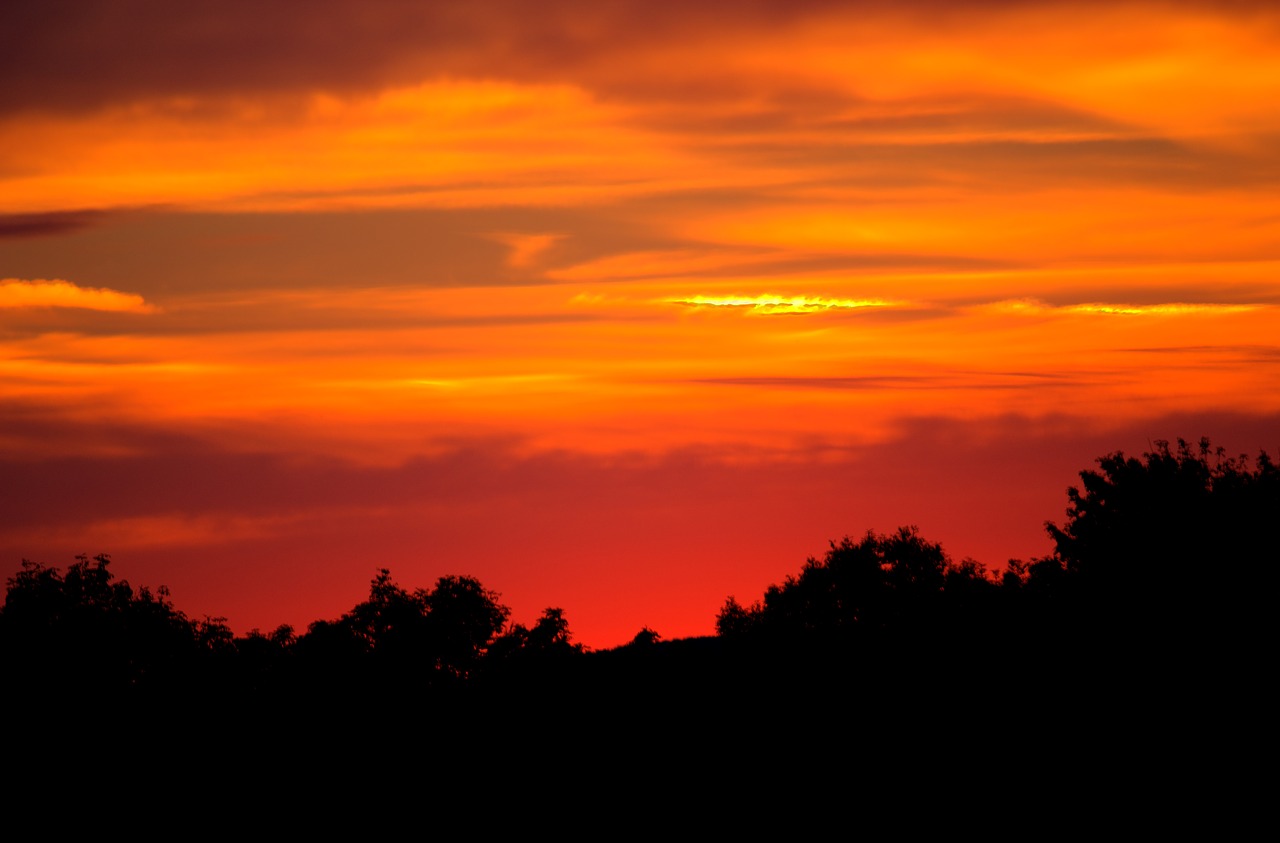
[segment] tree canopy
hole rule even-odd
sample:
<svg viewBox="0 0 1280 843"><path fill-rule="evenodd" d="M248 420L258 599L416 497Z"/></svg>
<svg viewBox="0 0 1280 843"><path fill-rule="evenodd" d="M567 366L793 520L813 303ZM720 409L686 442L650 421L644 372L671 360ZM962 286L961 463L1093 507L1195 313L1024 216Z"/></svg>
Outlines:
<svg viewBox="0 0 1280 843"><path fill-rule="evenodd" d="M1175 448L1165 441L1157 441L1153 450L1135 458L1116 452L1098 459L1099 469L1081 472L1082 485L1068 488L1067 520L1061 528L1051 521L1045 525L1055 545L1055 553L1069 572L1088 578L1104 577L1116 585L1127 587L1158 574L1161 579L1182 579L1207 573L1206 565L1221 560L1237 568L1276 563L1276 530L1280 513L1280 472L1264 451L1254 463L1247 456L1231 457L1202 438L1196 447L1180 439Z"/></svg>
<svg viewBox="0 0 1280 843"><path fill-rule="evenodd" d="M1067 521L1045 524L1054 552L1029 562L1013 559L999 581L972 559L954 563L938 544L924 540L914 527L833 542L823 559L808 558L799 574L767 589L761 601L745 606L730 596L717 617L716 628L721 637L826 637L890 630L896 635L948 626L951 632L1002 623L1020 633L1078 640L1111 634L1161 636L1176 628L1183 636L1254 623L1263 615L1256 595L1268 594L1280 556L1280 471L1267 454L1231 457L1204 438L1198 443L1156 441L1152 450L1134 458L1117 451L1098 459L1098 468L1080 472L1081 485L1068 488Z"/></svg>
<svg viewBox="0 0 1280 843"><path fill-rule="evenodd" d="M800 647L857 644L850 652L929 652L968 665L984 655L956 657L969 642L1001 640L1004 658L1026 666L1047 652L1088 654L1082 663L1109 662L1126 670L1153 652L1186 654L1193 642L1216 659L1227 641L1269 641L1269 600L1280 555L1280 471L1267 455L1230 457L1204 439L1194 445L1179 439L1175 446L1161 440L1138 458L1115 452L1100 458L1069 490L1065 522L1044 524L1054 548L1045 558L1011 562L998 580L973 559L957 562L914 527L841 539L747 606L730 596L716 617L717 647L745 641L779 643L789 659ZM494 689L538 675L551 685L581 669L585 649L574 643L562 608L547 608L531 627L509 623L510 610L474 577L443 575L429 588L405 589L382 567L370 581L368 596L337 619L315 621L301 636L288 626L236 638L221 618L190 619L174 607L166 590L135 589L112 575L109 556L80 557L64 572L27 561L10 580L0 616L0 662L12 686L53 692L188 686L193 677L241 693L302 687L337 697L373 689L415 690L474 687L473 677L485 674ZM681 656L690 676L700 674L704 650L667 642L646 626L611 669Z"/></svg>
<svg viewBox="0 0 1280 843"><path fill-rule="evenodd" d="M233 635L220 618L192 621L174 607L163 587L155 593L144 587L135 591L127 581L116 581L110 569L110 557L104 554L91 559L82 555L64 572L24 560L21 572L10 578L0 621L0 640L7 672L21 683L51 691L85 688L120 689L175 681L201 657L213 654L228 647Z"/></svg>
<svg viewBox="0 0 1280 843"><path fill-rule="evenodd" d="M371 580L369 597L335 621L316 621L296 643L310 672L330 672L335 665L345 665L345 670L358 672L364 681L389 681L414 684L436 684L470 677L503 629L511 610L500 602L500 595L471 577L450 575L439 578L432 589L419 588L409 592L397 584L385 567Z"/></svg>
<svg viewBox="0 0 1280 843"><path fill-rule="evenodd" d="M954 564L939 544L925 540L915 527L902 527L893 533L881 535L869 530L859 541L847 536L831 544L823 559L809 558L798 576L788 576L782 585L770 585L762 601L745 608L731 596L717 616L717 633L732 636L760 632L788 636L872 631L923 618L938 606L943 593L963 591L974 584L995 587L984 568L971 560Z"/></svg>
<svg viewBox="0 0 1280 843"><path fill-rule="evenodd" d="M1061 573L1041 564L1041 575L1051 575L1103 621L1189 630L1235 624L1256 613L1257 595L1270 592L1280 555L1280 471L1264 450L1254 461L1246 455L1232 457L1203 438L1195 446L1180 438L1174 447L1162 440L1140 457L1126 457L1121 451L1099 458L1098 469L1081 472L1081 485L1068 488L1067 519L1061 527L1051 521L1045 525L1055 545L1052 560Z"/></svg>

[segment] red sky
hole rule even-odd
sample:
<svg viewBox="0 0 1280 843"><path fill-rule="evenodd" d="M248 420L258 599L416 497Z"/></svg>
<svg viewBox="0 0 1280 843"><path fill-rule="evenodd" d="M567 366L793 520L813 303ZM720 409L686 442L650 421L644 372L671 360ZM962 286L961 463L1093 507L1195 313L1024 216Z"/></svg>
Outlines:
<svg viewBox="0 0 1280 843"><path fill-rule="evenodd" d="M708 633L727 595L750 601L840 536L916 523L925 537L991 566L1050 552L1042 522L1062 519L1066 489L1097 455L1145 450L1154 439L1209 436L1235 454L1280 446L1280 14L1268 3L772 2L685 5L606 1L425 3L318 0L301 7L224 2L32 3L10 15L0 39L0 572L10 576L25 558L61 567L79 553L111 553L117 573L137 585L168 584L179 609L227 618L237 632L334 617L363 598L378 567L412 588L453 572L477 576L529 624L546 605L563 606L577 639L596 648L622 643L646 624L666 637Z"/></svg>

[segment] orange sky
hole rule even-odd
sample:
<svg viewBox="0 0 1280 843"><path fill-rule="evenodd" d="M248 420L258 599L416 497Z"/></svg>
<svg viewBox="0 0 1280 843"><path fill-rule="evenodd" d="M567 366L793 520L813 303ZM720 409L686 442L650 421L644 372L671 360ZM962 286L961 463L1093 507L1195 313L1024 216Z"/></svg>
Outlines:
<svg viewBox="0 0 1280 843"><path fill-rule="evenodd" d="M1049 552L1041 522L1061 518L1065 487L1100 453L1201 434L1250 454L1280 443L1280 15L1264 3L752 2L683 8L630 2L312 3L306 15L247 2L172 4L144 1L24 8L0 40L0 460L10 480L0 537L5 571L27 558L63 566L77 553L110 552L131 582L170 585L180 609L227 617L236 631L335 616L360 599L378 566L412 587L452 572L477 575L529 623L545 605L562 605L580 641L609 647L647 625L667 636L707 633L725 596L751 599L840 535L916 522L925 536L990 565Z"/></svg>

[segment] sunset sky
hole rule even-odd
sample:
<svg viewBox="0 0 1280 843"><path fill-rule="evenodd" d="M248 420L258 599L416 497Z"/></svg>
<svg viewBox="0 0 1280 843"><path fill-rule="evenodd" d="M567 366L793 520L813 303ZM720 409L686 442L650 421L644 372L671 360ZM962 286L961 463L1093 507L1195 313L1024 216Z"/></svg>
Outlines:
<svg viewBox="0 0 1280 843"><path fill-rule="evenodd" d="M709 633L726 596L749 602L840 537L916 524L924 537L993 567L1051 552L1043 522L1063 520L1067 487L1104 452L1144 452L1157 439L1210 437L1233 454L1280 448L1280 8L1265 2L632 2L621 0L474 0L470 2L68 0L17 5L0 29L0 575L12 576L24 558L57 567L102 552L133 585L168 585L180 610L225 618L237 633L335 617L365 597L378 567L411 589L450 573L476 576L529 625L545 606L562 606L578 642L612 647L647 625L667 638Z"/></svg>

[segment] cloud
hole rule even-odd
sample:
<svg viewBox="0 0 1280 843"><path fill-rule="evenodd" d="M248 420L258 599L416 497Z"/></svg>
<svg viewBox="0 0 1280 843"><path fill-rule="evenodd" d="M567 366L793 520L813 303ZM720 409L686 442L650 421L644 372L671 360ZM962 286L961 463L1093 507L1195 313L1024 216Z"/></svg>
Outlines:
<svg viewBox="0 0 1280 843"><path fill-rule="evenodd" d="M103 211L85 210L68 210L55 212L28 214L0 214L0 240L69 234L91 226L99 222L106 215Z"/></svg>
<svg viewBox="0 0 1280 843"><path fill-rule="evenodd" d="M544 253L567 235L552 233L533 234L511 233L494 233L491 237L511 249L505 263L512 268L527 268L537 263Z"/></svg>
<svg viewBox="0 0 1280 843"><path fill-rule="evenodd" d="M9 210L31 214L58 212L69 206L113 207L164 204L252 210L346 209L375 207L548 205L725 182L725 175L707 174L708 163L666 140L636 129L627 106L603 101L581 86L528 84L523 82L432 79L361 97L306 92L280 103L273 100L204 103L189 107L162 100L112 107L90 114L32 115L20 120L0 121L0 154L8 168L0 177Z"/></svg>
<svg viewBox="0 0 1280 843"><path fill-rule="evenodd" d="M252 0L200 0L179 4L158 0L68 0L53 4L26 4L0 32L0 75L15 82L0 89L0 111L24 108L87 108L139 99L295 90L357 91L432 76L516 76L547 79L591 78L594 86L639 93L681 91L684 97L736 85L759 92L795 83L777 72L806 58L819 64L788 75L811 88L829 87L841 70L881 69L863 84L875 93L899 90L905 79L932 71L939 87L954 88L957 73L981 74L1020 87L1091 83L1116 98L1127 88L1183 80L1197 97L1261 83L1227 71L1198 81L1193 72L1214 60L1268 64L1257 42L1267 35L1275 4L1249 3L1247 16L1223 3L1122 3L989 0L985 2L778 0L690 5L619 0L492 0L467 4L312 0L304 17L288 4L266 7ZM1189 68L1168 60L1164 51L1185 41L1202 44ZM904 36L922 29L931 36L910 50ZM796 36L817 42L808 53L795 52ZM1172 110L1185 102L1137 103ZM1064 62L1064 57L1093 56L1092 62ZM672 52L685 52L691 60L672 60Z"/></svg>
<svg viewBox="0 0 1280 843"><path fill-rule="evenodd" d="M1146 347L1119 349L1124 352L1144 354L1173 355L1185 355L1203 358L1210 355L1235 357L1256 362L1273 362L1280 358L1280 347L1261 345L1248 345L1232 346L1228 345L1214 346L1194 346Z"/></svg>
<svg viewBox="0 0 1280 843"><path fill-rule="evenodd" d="M92 543L97 546L127 551L145 548L206 546L267 539L316 516L282 515L255 516L223 513L206 513L197 515L142 515L129 517L91 520L80 523L19 529L10 540L35 545L65 541L73 543Z"/></svg>
<svg viewBox="0 0 1280 843"><path fill-rule="evenodd" d="M750 312L768 314L794 314L891 307L901 305L901 302L872 299L863 300L828 298L817 296L788 296L765 294L752 296L710 296L696 295L685 298L667 300L668 303L696 307L729 308L741 308Z"/></svg>
<svg viewBox="0 0 1280 843"><path fill-rule="evenodd" d="M1261 305L1201 303L1172 303L1147 305L1114 304L1102 303L1086 303L1064 307L1068 312L1079 313L1094 313L1120 315L1183 315L1202 314L1207 315L1241 313L1259 309Z"/></svg>
<svg viewBox="0 0 1280 843"><path fill-rule="evenodd" d="M731 15L714 2L698 8L624 0L548 0L534 5L518 0L488 0L467 5L368 0L312 0L304 17L288 6L266 8L252 0L197 0L177 6L164 0L121 0L107 8L95 0L68 0L53 5L33 4L14 14L0 34L0 75L15 82L0 89L0 112L21 109L93 109L109 103L155 98L231 95L303 90L359 92L434 76L524 77L556 80L585 75L618 88L659 89L679 84L684 73L662 58L671 45L708 47L715 37L734 34L777 35L791 24L827 11L829 1L733 3ZM886 3L861 3L860 16Z"/></svg>
<svg viewBox="0 0 1280 843"><path fill-rule="evenodd" d="M61 279L47 280L43 279L27 280L11 278L0 280L0 308L43 308L47 307L87 309L112 312L157 313L157 308L147 302L139 295L102 288L85 288Z"/></svg>
<svg viewBox="0 0 1280 843"><path fill-rule="evenodd" d="M1091 314L1125 316L1175 316L1198 315L1224 315L1244 313L1260 310L1269 307L1263 304L1225 303L1191 303L1181 302L1142 304L1095 302L1061 305L1049 304L1033 298L1021 298L990 303L979 308L1001 314L1021 315L1066 314Z"/></svg>
<svg viewBox="0 0 1280 843"><path fill-rule="evenodd" d="M735 386L778 388L875 390L928 388L939 385L943 380L938 377L915 376L903 377L856 376L850 377L797 376L744 377L703 378L693 380L694 383Z"/></svg>
<svg viewBox="0 0 1280 843"><path fill-rule="evenodd" d="M743 267L779 261L784 255L774 252L762 252L744 249L732 250L680 249L676 250L652 250L608 255L571 266L549 271L547 277L559 280L578 281L635 279L705 275L709 273L739 270Z"/></svg>

